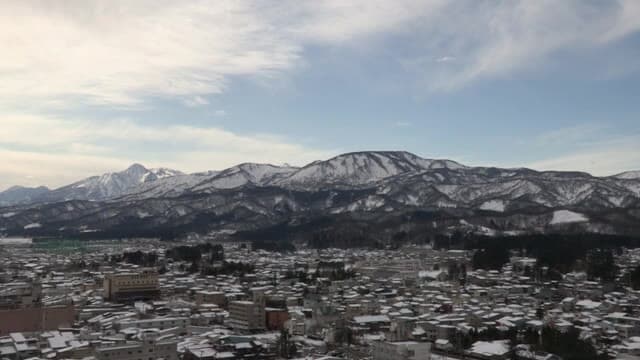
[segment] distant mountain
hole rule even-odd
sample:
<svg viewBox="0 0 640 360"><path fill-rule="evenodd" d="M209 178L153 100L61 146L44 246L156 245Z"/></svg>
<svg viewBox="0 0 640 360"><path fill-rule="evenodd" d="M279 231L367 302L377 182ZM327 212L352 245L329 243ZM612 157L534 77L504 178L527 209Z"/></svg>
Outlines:
<svg viewBox="0 0 640 360"><path fill-rule="evenodd" d="M133 164L124 171L104 174L87 178L63 187L52 190L42 187L33 189L17 187L12 188L0 194L0 199L6 198L4 205L8 205L64 201L69 200L90 200L95 201L112 199L127 193L134 188L140 185L178 176L184 174L178 171L166 168L148 169L139 164Z"/></svg>
<svg viewBox="0 0 640 360"><path fill-rule="evenodd" d="M360 186L374 183L383 179L402 174L442 168L451 169L461 169L466 167L453 161L447 160L436 160L424 159L407 152L388 152L374 151L370 152L357 152L340 155L326 161L319 161L308 165L294 172L289 176L277 180L273 183L282 186L298 188L325 188L339 186Z"/></svg>
<svg viewBox="0 0 640 360"><path fill-rule="evenodd" d="M133 164L125 170L120 172L108 173L98 176L94 176L54 190L46 194L42 201L51 202L69 200L105 200L121 196L141 184L154 182L158 180L172 177L184 174L178 171L164 168L152 169L148 169L139 164Z"/></svg>
<svg viewBox="0 0 640 360"><path fill-rule="evenodd" d="M30 187L14 186L0 193L0 206L5 206L15 204L25 203L29 203L50 191L48 188L43 186L39 187L32 188Z"/></svg>
<svg viewBox="0 0 640 360"><path fill-rule="evenodd" d="M640 170L636 171L630 171L621 173L613 176L614 178L623 179L640 179Z"/></svg>
<svg viewBox="0 0 640 360"><path fill-rule="evenodd" d="M267 164L244 163L219 172L209 179L199 184L190 190L197 192L210 192L222 189L231 189L250 184L250 185L261 186L268 185L274 183L299 170L295 167L283 167Z"/></svg>
<svg viewBox="0 0 640 360"><path fill-rule="evenodd" d="M89 234L93 236L149 236L162 234L221 233L265 229L286 224L286 228L299 229L301 236L310 236L337 220L354 234L375 230L379 236L387 236L395 231L410 232L415 236L426 236L431 233L477 232L489 235L503 233L563 231L584 231L640 235L640 179L631 172L609 177L596 177L583 172L538 171L522 168L469 167L450 160L425 159L406 152L371 151L344 154L324 161L317 161L300 168L288 166L246 163L223 170L192 174L166 169L148 169L136 164L124 171L93 177L35 196L20 198L18 191L7 203L14 205L0 209L0 231L12 234L68 235Z"/></svg>

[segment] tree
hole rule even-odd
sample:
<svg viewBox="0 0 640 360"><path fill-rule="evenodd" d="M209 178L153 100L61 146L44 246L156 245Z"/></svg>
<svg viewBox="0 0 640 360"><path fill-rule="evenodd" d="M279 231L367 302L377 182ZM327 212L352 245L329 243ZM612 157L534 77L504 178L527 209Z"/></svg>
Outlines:
<svg viewBox="0 0 640 360"><path fill-rule="evenodd" d="M592 344L587 341L580 339L580 331L572 326L567 332L562 332L552 327L543 327L540 337L540 342L539 349L559 356L566 360L603 360L608 358L605 354L599 354Z"/></svg>
<svg viewBox="0 0 640 360"><path fill-rule="evenodd" d="M635 290L636 290L640 289L640 265L636 266L630 273L625 274L625 279L628 284Z"/></svg>
<svg viewBox="0 0 640 360"><path fill-rule="evenodd" d="M588 252L586 260L587 275L590 280L594 280L598 279L604 282L610 282L614 281L618 272L618 268L615 264L615 262L612 249L595 249Z"/></svg>
<svg viewBox="0 0 640 360"><path fill-rule="evenodd" d="M282 329L280 335L278 342L278 352L279 356L283 358L288 359L292 358L297 352L297 348L294 342L290 338L289 333L287 329Z"/></svg>
<svg viewBox="0 0 640 360"><path fill-rule="evenodd" d="M509 261L509 252L507 247L503 244L497 244L497 243L485 248L481 248L474 253L472 260L474 269L499 270L501 269L503 265Z"/></svg>
<svg viewBox="0 0 640 360"><path fill-rule="evenodd" d="M193 261L187 270L190 274L197 273L199 270L199 266L197 261Z"/></svg>

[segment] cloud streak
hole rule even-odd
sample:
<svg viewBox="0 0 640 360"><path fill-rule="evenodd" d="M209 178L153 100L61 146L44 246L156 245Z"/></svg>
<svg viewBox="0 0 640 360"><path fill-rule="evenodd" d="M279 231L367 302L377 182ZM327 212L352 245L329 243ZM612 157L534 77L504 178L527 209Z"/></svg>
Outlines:
<svg viewBox="0 0 640 360"><path fill-rule="evenodd" d="M12 115L0 118L0 123L9 117L13 122L0 135L0 158L4 159L0 172L0 189L19 183L55 186L83 177L122 169L135 160L150 166L167 166L190 172L225 168L243 162L289 163L303 165L314 160L336 154L337 150L316 149L269 134L240 135L217 127L198 127L182 125L158 126L141 124L127 119L121 119L102 121L82 119L73 120L39 116ZM34 177L27 182L23 181L26 174ZM52 131L42 132L46 127ZM135 156L130 155L133 148Z"/></svg>
<svg viewBox="0 0 640 360"><path fill-rule="evenodd" d="M72 106L79 101L84 103L132 106L152 97L183 98L187 105L199 106L206 95L224 92L233 76L263 77L268 78L297 67L304 56L304 48L313 45L344 47L380 45L375 40L399 35L416 45L408 68L429 78L429 88L444 91L456 89L483 78L493 77L534 66L550 54L563 49L606 45L640 29L640 7L635 0L623 0L596 3L570 0L559 2L550 0L497 2L493 1L400 0L394 1L356 0L350 1L326 0L309 2L287 1L277 3L248 0L226 1L159 1L143 0L43 1L26 1L4 2L0 6L5 15L0 22L0 77L0 98L4 104L19 105L30 103Z"/></svg>
<svg viewBox="0 0 640 360"><path fill-rule="evenodd" d="M539 149L551 147L556 148L560 147L564 151L558 151L558 156L551 156L525 165L529 167L542 170L562 170L573 171L578 170L587 171L594 175L601 176L607 176L631 170L640 169L640 134L636 133L625 134L611 133L612 128L599 124L584 124L577 126L558 129L541 134L534 141L534 145ZM573 150L567 151L567 146Z"/></svg>

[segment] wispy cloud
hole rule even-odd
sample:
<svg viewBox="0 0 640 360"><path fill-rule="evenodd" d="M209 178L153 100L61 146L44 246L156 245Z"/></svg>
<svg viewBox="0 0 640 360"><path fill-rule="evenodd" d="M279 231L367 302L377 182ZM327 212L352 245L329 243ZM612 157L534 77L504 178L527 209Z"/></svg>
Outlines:
<svg viewBox="0 0 640 360"><path fill-rule="evenodd" d="M188 107L197 107L207 105L210 103L207 99L202 96L194 96L196 97L186 99L184 100L184 104Z"/></svg>
<svg viewBox="0 0 640 360"><path fill-rule="evenodd" d="M640 6L636 0L621 0L606 2L524 0L503 2L487 1L464 2L440 0L359 0L345 1L329 0L308 2L290 1L265 3L251 0L225 1L126 1L122 0L62 1L43 2L26 0L15 2L3 2L0 7L3 13L12 14L0 23L0 75L0 102L13 105L48 104L72 106L80 102L127 105L143 102L148 97L183 97L187 106L204 104L206 95L219 93L227 89L231 76L270 77L296 67L304 56L304 48L310 45L339 46L362 46L371 40L403 35L416 44L413 59L430 59L430 63L414 61L412 70L427 76L432 90L452 90L483 78L501 75L538 64L549 55L561 49L600 46L640 30ZM373 40L372 47L382 44Z"/></svg>
<svg viewBox="0 0 640 360"><path fill-rule="evenodd" d="M14 184L27 173L35 177L28 182L56 186L82 177L120 169L135 160L151 166L168 166L187 171L196 171L225 168L245 161L280 163L286 162L302 165L317 159L334 155L337 151L309 147L272 134L241 135L216 127L198 127L182 125L158 126L141 124L127 119L106 120L76 119L66 119L38 116L13 115L6 118L0 115L0 123L9 118L13 120L0 134L0 156L3 160L0 169L0 189ZM53 132L42 132L43 128L50 128ZM133 150L135 154L125 152Z"/></svg>
<svg viewBox="0 0 640 360"><path fill-rule="evenodd" d="M577 126L558 129L544 133L534 139L534 146L540 148L553 147L559 149L558 154L535 161L525 165L532 168L543 170L583 170L599 176L611 175L626 171L640 169L640 133L619 134L603 124L584 124Z"/></svg>

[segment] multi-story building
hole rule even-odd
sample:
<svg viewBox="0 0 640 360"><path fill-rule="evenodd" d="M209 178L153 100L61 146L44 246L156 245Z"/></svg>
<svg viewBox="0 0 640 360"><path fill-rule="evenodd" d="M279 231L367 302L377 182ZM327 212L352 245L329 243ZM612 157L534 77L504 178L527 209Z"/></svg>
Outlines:
<svg viewBox="0 0 640 360"><path fill-rule="evenodd" d="M265 309L261 304L250 301L231 301L228 308L229 314L228 325L232 327L233 329L241 331L253 331L264 330L266 322Z"/></svg>
<svg viewBox="0 0 640 360"><path fill-rule="evenodd" d="M155 336L143 336L142 341L125 343L96 349L96 358L99 360L153 360L157 359L172 360L178 360L177 341L173 340L161 341L156 341Z"/></svg>
<svg viewBox="0 0 640 360"><path fill-rule="evenodd" d="M178 333L185 333L187 328L191 323L189 318L185 317L161 317L157 318L136 320L129 320L121 321L117 322L121 329L131 328L148 329L157 329L162 330L174 328L177 328Z"/></svg>
<svg viewBox="0 0 640 360"><path fill-rule="evenodd" d="M138 300L148 300L157 298L160 294L159 287L158 275L156 271L151 269L146 269L139 272L117 273L106 275L104 281L104 296L107 300L122 302L130 302Z"/></svg>
<svg viewBox="0 0 640 360"><path fill-rule="evenodd" d="M214 304L222 307L226 305L226 298L225 293L220 291L216 291L200 290L195 293L194 299L198 305L203 304Z"/></svg>

